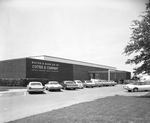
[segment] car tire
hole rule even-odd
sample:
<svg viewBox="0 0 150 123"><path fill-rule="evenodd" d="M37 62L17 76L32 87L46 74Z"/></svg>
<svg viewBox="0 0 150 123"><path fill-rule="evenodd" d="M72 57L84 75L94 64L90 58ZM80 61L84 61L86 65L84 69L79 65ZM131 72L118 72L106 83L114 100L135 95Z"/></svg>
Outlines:
<svg viewBox="0 0 150 123"><path fill-rule="evenodd" d="M133 91L133 92L137 92L138 90L138 88L134 88Z"/></svg>
<svg viewBox="0 0 150 123"><path fill-rule="evenodd" d="M128 92L131 92L131 90L128 90Z"/></svg>

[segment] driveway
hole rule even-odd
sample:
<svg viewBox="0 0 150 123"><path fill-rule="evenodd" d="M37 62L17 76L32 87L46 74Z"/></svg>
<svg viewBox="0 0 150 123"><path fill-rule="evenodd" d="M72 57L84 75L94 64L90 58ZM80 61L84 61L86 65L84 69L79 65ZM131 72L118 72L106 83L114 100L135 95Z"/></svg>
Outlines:
<svg viewBox="0 0 150 123"><path fill-rule="evenodd" d="M60 92L53 92L45 91L45 94L28 94L25 89L17 92L13 91L12 93L6 93L1 95L0 98L0 121L1 123L6 122L13 120L18 119L29 116L42 113L56 109L80 103L94 100L99 98L103 98L109 96L119 95L130 96L139 96L144 95L149 92L144 92L130 93L126 91L123 89L123 85L116 85L118 86L107 87L103 87L89 88L74 90L63 90Z"/></svg>

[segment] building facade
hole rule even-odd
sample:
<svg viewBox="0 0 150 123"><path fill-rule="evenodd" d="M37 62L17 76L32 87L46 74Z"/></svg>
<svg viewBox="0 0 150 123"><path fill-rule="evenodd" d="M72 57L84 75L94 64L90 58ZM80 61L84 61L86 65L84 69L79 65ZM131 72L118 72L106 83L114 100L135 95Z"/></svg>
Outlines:
<svg viewBox="0 0 150 123"><path fill-rule="evenodd" d="M19 59L15 59L2 61L0 63L0 78L10 78L14 79L18 78L23 79L29 79L27 80L34 79L40 79L38 80L44 79L51 80L55 80L61 83L62 81L67 80L77 80L75 79L84 80L88 80L92 78L97 78L106 80L125 79L132 77L129 74L128 78L125 74L128 72L124 72L120 75L115 72L112 73L111 71L116 71L116 68L114 67L109 66L101 65L90 63L72 60L48 56L34 56L36 57L31 57Z"/></svg>

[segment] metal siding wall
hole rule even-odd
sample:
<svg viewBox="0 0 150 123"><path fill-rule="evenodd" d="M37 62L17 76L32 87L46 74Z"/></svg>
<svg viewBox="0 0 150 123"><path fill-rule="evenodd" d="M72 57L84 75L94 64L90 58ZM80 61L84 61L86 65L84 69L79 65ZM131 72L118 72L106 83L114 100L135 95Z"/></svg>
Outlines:
<svg viewBox="0 0 150 123"><path fill-rule="evenodd" d="M15 60L11 60L1 61L0 64L0 78L25 78L26 76L26 59L13 59Z"/></svg>

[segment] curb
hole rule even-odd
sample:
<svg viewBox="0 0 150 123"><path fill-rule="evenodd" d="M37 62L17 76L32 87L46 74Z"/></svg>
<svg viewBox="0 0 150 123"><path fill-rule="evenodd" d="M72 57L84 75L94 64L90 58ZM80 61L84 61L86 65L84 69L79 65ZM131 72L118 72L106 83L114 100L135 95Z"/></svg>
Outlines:
<svg viewBox="0 0 150 123"><path fill-rule="evenodd" d="M4 91L0 92L0 94L10 93L17 92L26 92L28 90L26 89L11 89L7 91Z"/></svg>

